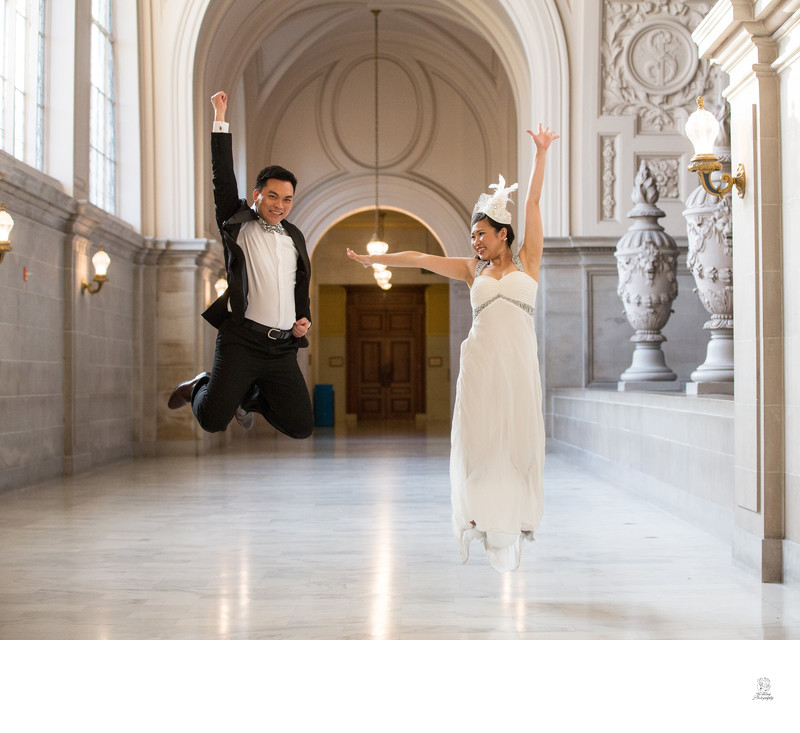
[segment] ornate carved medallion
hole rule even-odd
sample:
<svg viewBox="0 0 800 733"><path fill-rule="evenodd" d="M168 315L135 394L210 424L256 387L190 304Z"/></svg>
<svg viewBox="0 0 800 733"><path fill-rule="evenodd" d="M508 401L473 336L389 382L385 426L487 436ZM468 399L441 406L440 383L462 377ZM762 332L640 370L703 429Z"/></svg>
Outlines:
<svg viewBox="0 0 800 733"><path fill-rule="evenodd" d="M705 0L643 0L639 2L628 0L605 0L601 51L602 71L602 114L636 116L639 132L680 132L690 109L695 98L714 86L721 71L704 60L699 60L691 33L714 4Z"/></svg>

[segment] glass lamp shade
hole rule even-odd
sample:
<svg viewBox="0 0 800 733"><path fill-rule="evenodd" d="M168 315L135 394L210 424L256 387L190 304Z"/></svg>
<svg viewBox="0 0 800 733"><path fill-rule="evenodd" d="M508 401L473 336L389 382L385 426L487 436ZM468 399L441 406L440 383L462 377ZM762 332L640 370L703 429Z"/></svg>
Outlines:
<svg viewBox="0 0 800 733"><path fill-rule="evenodd" d="M227 281L224 277L220 277L214 284L214 288L218 297L221 297L227 289L228 285Z"/></svg>
<svg viewBox="0 0 800 733"><path fill-rule="evenodd" d="M702 98L698 98L698 109L690 115L685 126L686 133L693 145L696 156L713 154L713 147L719 133L720 127L719 123L714 115L704 109Z"/></svg>
<svg viewBox="0 0 800 733"><path fill-rule="evenodd" d="M388 243L378 240L376 234L374 237L366 246L367 251L369 255L380 255L385 254L388 250Z"/></svg>
<svg viewBox="0 0 800 733"><path fill-rule="evenodd" d="M14 222L12 217L5 209L5 204L0 205L0 242L8 243L10 237L10 233L14 226Z"/></svg>
<svg viewBox="0 0 800 733"><path fill-rule="evenodd" d="M391 279L392 275L391 271L387 270L382 270L374 273L374 277L379 284L383 284L388 283Z"/></svg>
<svg viewBox="0 0 800 733"><path fill-rule="evenodd" d="M98 252L92 257L92 263L95 270L95 275L102 277L106 276L108 267L110 264L110 258L101 246Z"/></svg>

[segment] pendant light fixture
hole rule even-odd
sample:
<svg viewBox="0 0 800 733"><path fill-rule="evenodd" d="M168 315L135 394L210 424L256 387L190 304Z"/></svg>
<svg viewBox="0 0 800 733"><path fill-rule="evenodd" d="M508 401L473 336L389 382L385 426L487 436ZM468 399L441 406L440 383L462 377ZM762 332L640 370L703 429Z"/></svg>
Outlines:
<svg viewBox="0 0 800 733"><path fill-rule="evenodd" d="M388 251L388 244L382 240L382 221L379 208L379 108L378 104L379 98L379 84L378 63L379 59L378 38L378 17L381 11L376 9L371 11L374 16L374 106L375 132L374 137L375 151L375 223L373 235L366 248L369 255L382 255ZM385 265L373 265L374 276L378 284L383 290L391 289L391 273Z"/></svg>

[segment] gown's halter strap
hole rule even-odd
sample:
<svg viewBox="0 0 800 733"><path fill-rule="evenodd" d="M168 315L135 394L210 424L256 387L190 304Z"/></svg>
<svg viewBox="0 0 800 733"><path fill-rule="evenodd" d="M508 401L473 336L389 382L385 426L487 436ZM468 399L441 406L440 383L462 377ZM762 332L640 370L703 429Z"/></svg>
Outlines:
<svg viewBox="0 0 800 733"><path fill-rule="evenodd" d="M475 277L477 278L489 263L489 260L481 260L476 264Z"/></svg>

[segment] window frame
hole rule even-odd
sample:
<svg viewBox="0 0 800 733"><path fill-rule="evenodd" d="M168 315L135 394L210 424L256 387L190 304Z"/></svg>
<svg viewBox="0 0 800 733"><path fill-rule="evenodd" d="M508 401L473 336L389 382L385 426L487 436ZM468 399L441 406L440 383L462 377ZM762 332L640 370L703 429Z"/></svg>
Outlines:
<svg viewBox="0 0 800 733"><path fill-rule="evenodd" d="M3 41L3 55L0 61L0 148L12 156L39 170L43 170L44 162L46 110L45 93L47 80L46 55L47 40L45 31L48 14L48 0L2 0L2 9L0 13L0 37Z"/></svg>
<svg viewBox="0 0 800 733"><path fill-rule="evenodd" d="M116 84L116 58L113 20L114 16L114 0L92 0L90 35L90 76L89 197L91 203L116 216L118 189L117 183L118 165L117 155ZM99 10L105 17L97 18Z"/></svg>

